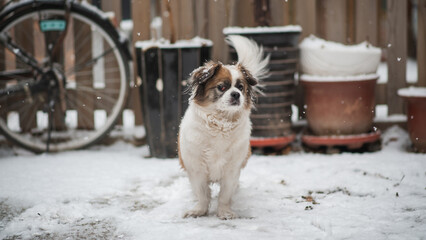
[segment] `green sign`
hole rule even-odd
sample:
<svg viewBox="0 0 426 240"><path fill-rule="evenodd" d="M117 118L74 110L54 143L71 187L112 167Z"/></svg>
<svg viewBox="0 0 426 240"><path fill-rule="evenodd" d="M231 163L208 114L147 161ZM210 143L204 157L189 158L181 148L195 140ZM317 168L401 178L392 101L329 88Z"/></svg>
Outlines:
<svg viewBox="0 0 426 240"><path fill-rule="evenodd" d="M64 20L42 20L40 23L40 28L42 32L53 31L61 31L65 30L66 25L66 21Z"/></svg>

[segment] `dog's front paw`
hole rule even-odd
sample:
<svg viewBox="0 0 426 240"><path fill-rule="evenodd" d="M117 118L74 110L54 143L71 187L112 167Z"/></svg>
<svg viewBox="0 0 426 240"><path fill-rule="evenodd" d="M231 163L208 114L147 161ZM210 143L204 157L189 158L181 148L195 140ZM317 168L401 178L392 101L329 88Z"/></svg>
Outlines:
<svg viewBox="0 0 426 240"><path fill-rule="evenodd" d="M196 207L196 208L193 209L185 213L183 217L186 218L191 217L195 218L203 216L206 216L208 211L209 210L201 209Z"/></svg>
<svg viewBox="0 0 426 240"><path fill-rule="evenodd" d="M218 214L216 215L220 218L218 219L224 220L228 220L238 218L238 215L229 208L219 208L218 210Z"/></svg>

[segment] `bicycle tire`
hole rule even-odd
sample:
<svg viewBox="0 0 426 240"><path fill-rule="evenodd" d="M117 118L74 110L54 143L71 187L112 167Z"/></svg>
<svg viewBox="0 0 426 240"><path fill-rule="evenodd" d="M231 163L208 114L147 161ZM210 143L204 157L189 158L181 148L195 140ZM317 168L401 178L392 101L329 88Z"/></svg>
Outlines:
<svg viewBox="0 0 426 240"><path fill-rule="evenodd" d="M85 52L77 54L77 48L81 48L76 42L74 46L75 69L71 71L75 79L74 84L75 89L66 89L67 93L65 117L61 123L53 126L55 139L49 143L49 152L55 152L85 148L96 143L113 129L127 101L130 84L130 66L131 57L126 45L126 41L121 37L109 20L101 11L86 3L71 1L68 6L71 19L77 30L77 25L87 30L86 32L73 34L73 41L77 42L77 36L83 35L85 42L97 35L104 47L97 56L92 56L79 65L92 67L103 61L104 86L96 86L93 75L92 86L79 86L79 75L89 74L96 75L95 70L77 72L77 56L81 56ZM66 1L39 0L35 1L24 1L11 4L4 8L0 14L0 33L6 31L17 31L19 24L25 21L36 23L40 21L45 15L57 17L65 16ZM7 121L11 112L2 113L1 109L7 109L10 105L3 99L2 104L6 103L6 107L0 105L0 131L11 141L25 148L38 153L47 151L47 128L43 130L40 126L35 126L36 129L24 130L11 128L11 123ZM85 113L75 110L81 107L78 99L68 95L68 91L79 96L85 91L92 91L86 95L91 96L95 94L102 97L96 97L101 100L96 102L96 106L100 105L105 113L104 120L95 128L96 121L84 120ZM21 112L27 109L36 113L37 123L38 125L39 115L44 116L40 106L33 103L26 96L22 98L22 108L16 111ZM70 111L77 111L77 125L72 128L67 125L66 118ZM63 74L70 84L69 80L65 70L71 68L63 63ZM94 125L90 127L80 127L80 117L82 122L86 121L85 125ZM47 119L50 125L58 119ZM91 37L84 36L87 31L92 33ZM119 86L119 89L108 87L107 85ZM109 78L117 73L119 77ZM115 65L111 70L106 66ZM92 50L98 45L93 43ZM40 29L38 34L44 34ZM20 64L15 58L16 65ZM33 108L27 107L31 103ZM95 106L90 110L95 111ZM84 82L90 82L86 78ZM47 37L43 36L46 42ZM94 60L95 63L89 62ZM91 111L86 109L82 110Z"/></svg>

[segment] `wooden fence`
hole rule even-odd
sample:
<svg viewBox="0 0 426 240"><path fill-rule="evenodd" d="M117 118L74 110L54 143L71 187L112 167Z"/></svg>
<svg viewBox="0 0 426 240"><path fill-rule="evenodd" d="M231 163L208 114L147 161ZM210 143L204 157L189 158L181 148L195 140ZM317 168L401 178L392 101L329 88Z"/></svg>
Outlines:
<svg viewBox="0 0 426 240"><path fill-rule="evenodd" d="M406 62L409 55L416 55L418 64L418 86L426 86L426 0L265 0L261 1L257 0L132 0L129 6L130 0L93 0L102 10L114 12L118 24L121 20L124 12L123 6L130 7L133 23L132 42L151 39L150 21L158 15L163 21L162 35L166 38L170 38L172 26L176 31L177 39L189 39L195 36L211 39L214 43L212 59L227 62L228 50L222 31L223 27L232 26L255 27L258 23L254 16L255 7L261 2L269 2L271 11L267 14L271 16L270 26L275 26L292 24L301 25L303 29L300 40L312 34L325 39L350 44L358 43L367 40L383 49L383 56L388 65L388 82L378 85L376 97L376 104L386 104L388 108L388 114L404 113L403 100L397 96L397 89L407 86L406 77ZM143 124L138 89L134 88L131 92L128 108L135 112L135 125ZM412 29L411 10L413 6L417 6L417 39L413 38ZM300 87L297 91L296 105L302 110L304 105ZM166 7L170 3L171 15ZM299 111L303 119L303 111Z"/></svg>
<svg viewBox="0 0 426 240"><path fill-rule="evenodd" d="M406 75L406 62L409 54L417 57L418 69L418 79L415 85L426 86L426 0L411 1L407 0L269 0L271 20L271 26L294 24L302 26L301 40L310 34L314 34L322 38L347 44L355 44L366 40L383 49L383 60L387 62L388 68L388 79L386 83L378 84L375 103L388 105L388 115L404 112L403 101L397 94L397 89L407 86ZM168 0L133 0L132 12L134 25L133 41L151 39L149 24L151 19L155 16L160 16L163 21L163 37L170 38L169 16L173 18L174 27L177 32L178 39L186 39L196 36L212 39L214 43L213 54L213 59L227 62L228 51L222 32L223 28L229 26L256 27L256 21L253 14L256 0L170 0L172 14L168 14L166 7ZM417 38L414 38L412 16L413 6L417 6ZM302 95L299 88L296 103L301 110L303 106Z"/></svg>

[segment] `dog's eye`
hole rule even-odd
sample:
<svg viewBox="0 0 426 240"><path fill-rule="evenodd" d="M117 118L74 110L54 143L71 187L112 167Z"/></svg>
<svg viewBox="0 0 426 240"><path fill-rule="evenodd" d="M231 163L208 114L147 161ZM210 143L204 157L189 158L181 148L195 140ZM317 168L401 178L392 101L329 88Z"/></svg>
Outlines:
<svg viewBox="0 0 426 240"><path fill-rule="evenodd" d="M238 89L241 91L243 91L244 87L242 84L239 84L236 86L237 88Z"/></svg>
<svg viewBox="0 0 426 240"><path fill-rule="evenodd" d="M220 83L217 87L218 90L222 92L224 92L226 89L225 85L221 84Z"/></svg>

